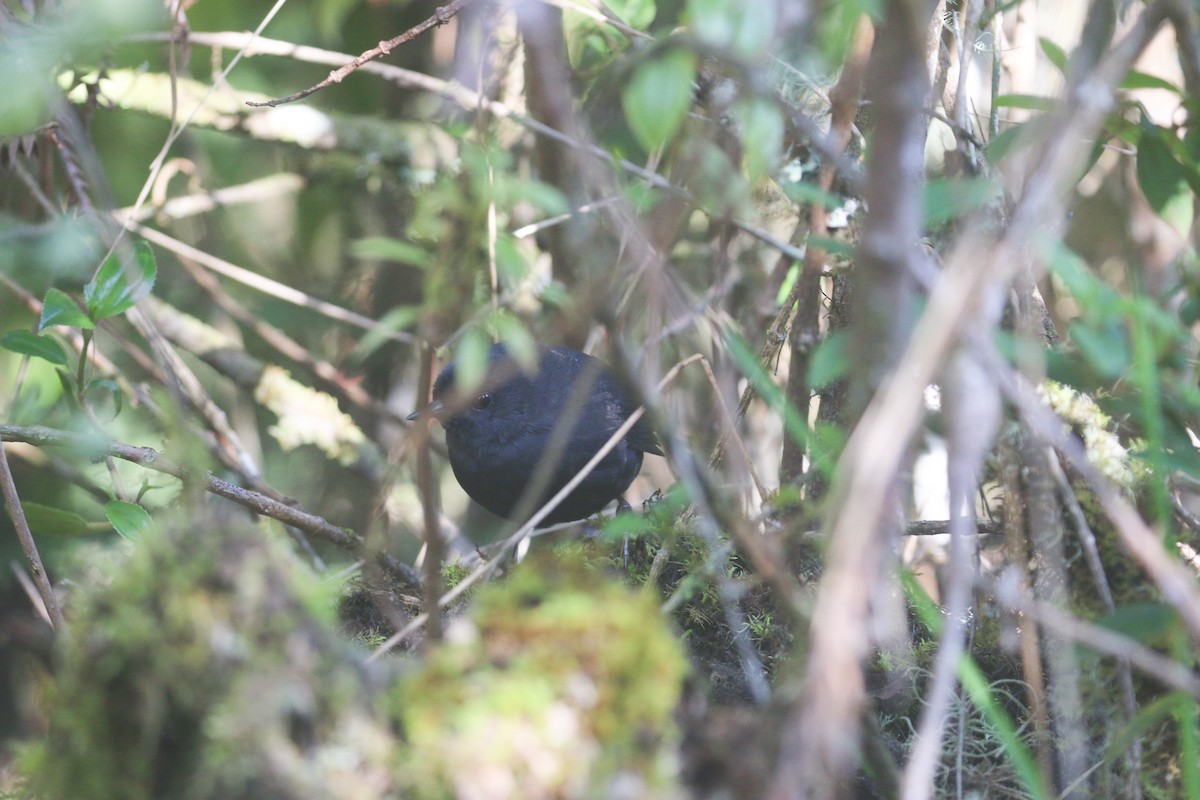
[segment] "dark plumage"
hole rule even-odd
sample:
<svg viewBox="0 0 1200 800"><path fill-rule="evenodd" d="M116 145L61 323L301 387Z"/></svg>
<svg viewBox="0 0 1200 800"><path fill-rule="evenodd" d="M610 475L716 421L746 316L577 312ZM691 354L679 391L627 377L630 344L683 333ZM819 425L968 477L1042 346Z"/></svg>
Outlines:
<svg viewBox="0 0 1200 800"><path fill-rule="evenodd" d="M432 412L443 422L451 465L456 478L470 497L493 513L512 519L542 460L549 462L549 474L533 503L525 502L524 517L540 508L584 466L636 408L612 373L597 359L566 347L538 347L538 371L533 375L522 372L501 343L490 349L487 379L474 397L458 397L454 363L447 364L434 383ZM540 524L547 525L586 518L602 509L626 490L640 470L644 453L662 454L650 428L640 420L601 462Z"/></svg>

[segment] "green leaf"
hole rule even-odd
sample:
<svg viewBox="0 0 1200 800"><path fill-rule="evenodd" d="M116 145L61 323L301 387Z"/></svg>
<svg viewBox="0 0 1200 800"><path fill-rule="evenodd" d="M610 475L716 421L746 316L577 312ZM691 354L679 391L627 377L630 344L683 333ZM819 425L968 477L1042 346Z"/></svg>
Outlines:
<svg viewBox="0 0 1200 800"><path fill-rule="evenodd" d="M499 338L505 345L509 353L524 371L534 372L537 368L537 344L534 338L522 321L506 311L500 311L489 316L489 322Z"/></svg>
<svg viewBox="0 0 1200 800"><path fill-rule="evenodd" d="M153 521L148 512L137 504L121 501L109 501L105 506L105 513L113 528L124 538L134 541L139 541L145 535L153 532L154 528Z"/></svg>
<svg viewBox="0 0 1200 800"><path fill-rule="evenodd" d="M1136 160L1136 173L1139 186L1153 210L1177 230L1185 231L1191 220L1192 194L1184 176L1185 168L1177 159L1172 149L1175 142L1173 134L1169 131L1144 121L1138 145Z"/></svg>
<svg viewBox="0 0 1200 800"><path fill-rule="evenodd" d="M114 380L107 378L97 378L89 381L84 389L84 395L89 398L89 407L94 406L98 401L90 398L94 395L106 396L113 407L112 419L116 417L121 412L123 396L118 384Z"/></svg>
<svg viewBox="0 0 1200 800"><path fill-rule="evenodd" d="M425 249L414 244L389 237L367 237L354 242L351 249L352 255L357 258L392 261L405 264L423 269L429 266L430 260L430 255Z"/></svg>
<svg viewBox="0 0 1200 800"><path fill-rule="evenodd" d="M1030 137L1022 135L1024 130L1024 123L1020 123L1000 131L988 141L985 152L988 161L992 164L997 164L1009 155L1022 147L1028 146L1031 141Z"/></svg>
<svg viewBox="0 0 1200 800"><path fill-rule="evenodd" d="M622 104L627 122L641 146L648 151L654 151L668 142L675 135L692 103L696 67L694 54L686 50L675 48L663 55L640 65L622 93Z"/></svg>
<svg viewBox="0 0 1200 800"><path fill-rule="evenodd" d="M780 160L785 129L782 115L774 104L760 98L752 98L736 103L731 111L738 123L742 134L744 167L751 180L756 181L777 165Z"/></svg>
<svg viewBox="0 0 1200 800"><path fill-rule="evenodd" d="M375 326L365 332L351 354L351 358L356 361L364 360L382 345L389 340L388 334L408 328L420 319L421 307L413 305L396 307L388 311L377 321Z"/></svg>
<svg viewBox="0 0 1200 800"><path fill-rule="evenodd" d="M691 30L700 40L716 48L728 49L740 58L747 60L761 58L766 51L776 30L776 17L775 4L766 2L732 3L727 0L688 0L688 11Z"/></svg>
<svg viewBox="0 0 1200 800"><path fill-rule="evenodd" d="M84 294L89 318L97 321L121 314L150 292L154 284L157 270L153 252L146 242L140 240L134 243L135 271L126 271L119 253L115 252L107 258L93 279L85 286Z"/></svg>
<svg viewBox="0 0 1200 800"><path fill-rule="evenodd" d="M1099 327L1083 324L1072 324L1069 329L1071 340L1090 365L1103 377L1113 379L1122 377L1130 365L1132 358L1128 342L1122 329L1114 325Z"/></svg>
<svg viewBox="0 0 1200 800"><path fill-rule="evenodd" d="M1045 37L1039 37L1039 44L1043 52L1049 61L1061 72L1065 72L1068 60L1065 51L1055 43Z"/></svg>
<svg viewBox="0 0 1200 800"><path fill-rule="evenodd" d="M855 253L854 246L847 241L825 236L816 236L810 234L806 240L808 246L813 246L818 248L831 255L839 256L845 258L853 258Z"/></svg>
<svg viewBox="0 0 1200 800"><path fill-rule="evenodd" d="M938 179L929 181L923 188L923 213L925 224L933 226L952 220L983 206L1000 196L1001 190L998 184L988 178L967 178L965 179Z"/></svg>
<svg viewBox="0 0 1200 800"><path fill-rule="evenodd" d="M76 536L107 529L109 527L102 523L91 523L76 513L28 501L21 504L30 528L35 535Z"/></svg>
<svg viewBox="0 0 1200 800"><path fill-rule="evenodd" d="M69 366L66 352L56 340L49 336L36 334L29 331L18 330L9 332L0 337L0 347L16 353L42 359L61 366Z"/></svg>
<svg viewBox="0 0 1200 800"><path fill-rule="evenodd" d="M470 328L463 334L456 353L454 381L456 390L462 395L468 395L481 386L485 378L488 364L488 353L491 343L483 331L477 328Z"/></svg>
<svg viewBox="0 0 1200 800"><path fill-rule="evenodd" d="M1145 602L1122 606L1098 621L1099 625L1122 634L1145 644L1166 644L1168 635L1180 626L1179 617L1171 606L1161 603Z"/></svg>
<svg viewBox="0 0 1200 800"><path fill-rule="evenodd" d="M1163 89L1172 92L1183 97L1183 90L1168 80L1132 69L1122 81L1120 88L1128 90L1137 89Z"/></svg>
<svg viewBox="0 0 1200 800"><path fill-rule="evenodd" d="M604 525L601 534L603 538L609 541L618 541L627 536L634 538L654 530L654 522L647 515L624 513L616 515Z"/></svg>
<svg viewBox="0 0 1200 800"><path fill-rule="evenodd" d="M843 332L834 332L818 344L811 355L806 381L809 387L815 389L825 388L847 374L849 366L846 338Z"/></svg>
<svg viewBox="0 0 1200 800"><path fill-rule="evenodd" d="M48 290L43 302L42 314L38 327L39 332L49 327L61 325L72 327L89 329L93 327L93 322L87 315L82 312L70 297L60 290L52 288Z"/></svg>
<svg viewBox="0 0 1200 800"><path fill-rule="evenodd" d="M994 106L1001 107L1015 108L1039 111L1052 111L1056 102L1054 98L1042 96L1019 94L998 95L994 100Z"/></svg>

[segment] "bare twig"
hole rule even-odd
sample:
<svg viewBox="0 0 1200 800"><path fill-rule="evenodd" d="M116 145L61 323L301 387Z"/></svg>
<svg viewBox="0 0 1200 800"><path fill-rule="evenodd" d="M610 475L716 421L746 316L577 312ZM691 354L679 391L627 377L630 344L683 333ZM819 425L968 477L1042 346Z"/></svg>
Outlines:
<svg viewBox="0 0 1200 800"><path fill-rule="evenodd" d="M1052 630L1058 635L1084 645L1098 652L1110 655L1127 662L1167 688L1180 690L1200 698L1200 675L1180 663L1149 648L1134 639L1069 614L1050 604L1031 599L1022 593L1018 582L1013 580L1014 573L1006 573L996 584L996 598L1000 603L1014 612L1030 617L1046 628Z"/></svg>
<svg viewBox="0 0 1200 800"><path fill-rule="evenodd" d="M447 5L437 8L432 16L401 34L391 39L379 42L377 47L364 52L345 65L333 71L321 82L304 90L288 96L263 102L249 102L246 104L255 107L273 107L303 99L323 89L335 84L339 84L348 76L374 59L390 54L395 48L412 40L431 29L445 24L462 10L465 0L452 0Z"/></svg>
<svg viewBox="0 0 1200 800"><path fill-rule="evenodd" d="M402 331L383 330L376 321L240 267L151 228L130 222L129 228L149 241L231 279L288 303L315 311L332 319L369 331L376 331L386 338L411 345L417 338Z"/></svg>
<svg viewBox="0 0 1200 800"><path fill-rule="evenodd" d="M49 615L52 626L56 631L62 631L65 626L65 621L27 521L19 497L6 454L2 438L0 438L0 493L4 498L19 541L41 598Z"/></svg>
<svg viewBox="0 0 1200 800"><path fill-rule="evenodd" d="M163 457L157 450L149 447L139 447L112 441L99 436L89 436L41 426L0 425L0 441L18 441L41 447L67 447L84 452L118 458L183 480L197 482L208 492L232 501L258 514L270 517L358 554L366 550L362 538L355 532L332 524L323 518L254 491L237 486L208 474L200 475ZM419 579L410 567L388 559L388 568L410 585L419 585Z"/></svg>

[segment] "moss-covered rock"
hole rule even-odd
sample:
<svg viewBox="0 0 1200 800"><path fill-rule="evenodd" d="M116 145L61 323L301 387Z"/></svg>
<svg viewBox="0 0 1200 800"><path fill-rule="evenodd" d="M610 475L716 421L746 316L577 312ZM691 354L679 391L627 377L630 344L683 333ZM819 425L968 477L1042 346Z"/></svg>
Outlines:
<svg viewBox="0 0 1200 800"><path fill-rule="evenodd" d="M503 582L480 590L470 615L449 627L446 639L391 694L391 705L408 742L400 768L407 796L425 798L455 797L470 800L613 797L626 798L670 798L677 795L679 733L674 718L686 669L684 654L662 617L653 593L633 590L560 550L537 555Z"/></svg>
<svg viewBox="0 0 1200 800"><path fill-rule="evenodd" d="M33 795L45 800L170 798L374 798L388 796L392 782L388 767L394 738L369 708L366 676L336 631L333 616L335 599L283 544L251 526L177 525L145 539L108 584L77 592L71 601L69 631L61 640L54 684L51 689L48 736L24 750L19 765Z"/></svg>

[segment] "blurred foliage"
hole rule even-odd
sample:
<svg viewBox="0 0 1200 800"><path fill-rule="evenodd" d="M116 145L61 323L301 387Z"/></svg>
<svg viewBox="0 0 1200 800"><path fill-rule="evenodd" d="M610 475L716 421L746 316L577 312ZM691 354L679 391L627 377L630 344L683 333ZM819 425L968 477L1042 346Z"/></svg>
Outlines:
<svg viewBox="0 0 1200 800"><path fill-rule="evenodd" d="M166 451L188 474L185 481L87 451L7 446L34 538L65 595L69 627L41 684L0 681L0 711L17 690L46 699L48 714L29 713L19 771L36 797L595 796L680 796L686 737L677 720L685 669L682 640L711 699L734 703L748 696L743 634L786 703L807 644L772 583L727 530L705 539L693 515L705 503L785 548L782 570L806 592L821 579L819 528L852 420L839 414L847 386L862 378L851 351L857 235L869 210L848 170L823 183L832 93L865 14L882 30L884 0L807 4L721 0L629 0L542 8L553 62L522 49L528 18L477 2L366 68L294 104L249 107L320 82L332 66L290 44L356 55L434 15L437 3L292 0L263 29L265 56L238 51L267 9L233 0L166 4L140 0L4 2L0 22L0 423L42 425ZM1200 273L1195 256L1200 140L1180 52L1128 71L1079 170L1067 218L1043 222L1027 254L1030 269L1001 330L984 329L1011 363L1041 378L1045 400L1175 554L1198 545ZM611 519L596 550L564 546L453 605L447 639L410 658L401 679L367 672L346 638L377 646L428 603L394 566L418 561L425 525L407 424L435 363L457 357L462 384L483 378L487 346L499 339L520 358L538 340L589 348L652 402L675 472L651 463L636 492L682 478L646 515ZM951 110L952 82L931 114L919 214L931 262L950 254L964 229L1004 230L1017 182L1009 180L1063 100L1043 87L1069 78L1079 53L1053 35L1032 45L1042 81L1012 87L1000 79L1014 3L988 3L969 25L970 4L948 3L940 70L965 53L981 77L964 115ZM1146 796L1200 797L1200 748L1194 699L1138 678L1132 719L1110 698L1113 664L1081 654L1098 785L1117 786L1131 740L1143 736ZM1174 613L1128 555L1095 497L1072 475L1055 497L1076 493L1116 608L1103 601L1077 519L1068 524L1069 608L1191 667L1195 656ZM966 701L957 722L1006 790L1039 797L1048 778L1033 756L1032 706L991 617L958 670ZM212 516L193 479L208 473L363 536L360 550ZM890 610L907 619L914 658L878 651L879 672L923 674L886 730L896 750L906 753L941 620L927 593L911 581ZM432 479L454 555L439 571L449 587L471 579L481 529L440 456ZM787 326L808 247L827 254L813 294L818 326L805 341ZM857 108L845 158L861 169L874 144L874 106ZM993 492L1025 434L1012 422L981 489ZM713 378L689 367L662 394L650 390L669 367L694 352L707 355ZM778 485L783 440L803 448L805 475ZM0 571L0 641L6 641L9 590L28 607L8 569ZM25 563L8 517L0 518L0 559ZM1003 561L1037 572L1046 553L1025 553L1009 539ZM998 524L1021 516L1023 497L998 502ZM1044 308L1044 339L1013 318ZM144 235L117 232L136 204ZM602 574L614 568L646 589L632 591ZM931 404L927 432L944 432ZM725 422L746 392L737 427Z"/></svg>

